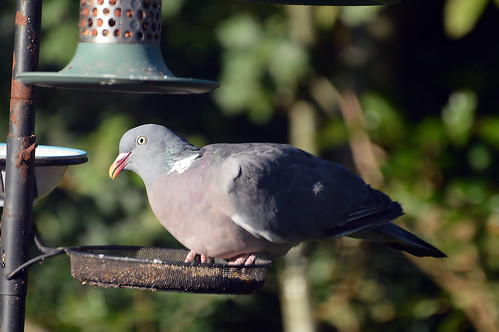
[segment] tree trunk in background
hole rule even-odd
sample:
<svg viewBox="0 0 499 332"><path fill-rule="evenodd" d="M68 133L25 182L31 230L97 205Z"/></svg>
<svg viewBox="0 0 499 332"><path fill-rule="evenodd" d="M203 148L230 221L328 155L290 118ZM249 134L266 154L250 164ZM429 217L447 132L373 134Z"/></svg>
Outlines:
<svg viewBox="0 0 499 332"><path fill-rule="evenodd" d="M284 259L284 265L279 271L280 297L283 325L284 332L313 332L316 330L312 312L312 308L310 298L310 287L308 277L308 258L302 254L306 245L303 243L298 246L291 249Z"/></svg>
<svg viewBox="0 0 499 332"><path fill-rule="evenodd" d="M284 332L315 332L315 327L310 300L310 287L308 277L308 258L302 254L307 244L303 243L291 250L284 258L284 266L279 272L281 307L283 319ZM317 153L317 148L315 142L316 120L316 112L312 105L302 101L298 101L293 105L289 111L289 142L293 145L313 154Z"/></svg>

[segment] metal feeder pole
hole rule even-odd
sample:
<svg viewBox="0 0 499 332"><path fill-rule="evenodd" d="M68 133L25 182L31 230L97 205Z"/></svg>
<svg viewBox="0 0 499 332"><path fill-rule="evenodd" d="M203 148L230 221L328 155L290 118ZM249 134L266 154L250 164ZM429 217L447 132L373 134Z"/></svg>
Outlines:
<svg viewBox="0 0 499 332"><path fill-rule="evenodd" d="M4 208L2 218L0 246L0 297L0 331L23 331L25 319L25 303L27 291L27 272L21 273L11 280L6 280L6 275L28 260L28 253L31 236L30 232L31 226L34 185L34 167L36 140L34 133L35 121L34 88L30 85L25 85L15 80L15 74L26 71L35 71L38 65L41 22L42 0L18 0L15 19L15 32L10 106L9 133L7 139L6 179Z"/></svg>

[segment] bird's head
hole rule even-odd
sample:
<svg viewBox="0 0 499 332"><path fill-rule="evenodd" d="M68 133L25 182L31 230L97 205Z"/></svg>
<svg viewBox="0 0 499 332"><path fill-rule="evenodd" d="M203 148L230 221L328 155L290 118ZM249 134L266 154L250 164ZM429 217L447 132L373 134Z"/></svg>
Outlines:
<svg viewBox="0 0 499 332"><path fill-rule="evenodd" d="M131 170L138 174L146 183L155 176L166 170L170 167L169 159L185 150L193 147L192 145L164 126L153 124L146 124L130 129L122 136L119 146L119 154L109 169L109 176L113 179L123 170Z"/></svg>

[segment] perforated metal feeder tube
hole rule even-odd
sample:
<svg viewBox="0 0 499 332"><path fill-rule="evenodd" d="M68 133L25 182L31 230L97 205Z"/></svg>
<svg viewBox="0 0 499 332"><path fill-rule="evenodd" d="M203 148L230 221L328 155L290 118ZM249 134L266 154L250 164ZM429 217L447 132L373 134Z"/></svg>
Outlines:
<svg viewBox="0 0 499 332"><path fill-rule="evenodd" d="M213 81L190 78L175 77L163 61L160 45L161 23L161 0L80 0L79 41L75 54L69 64L59 72L25 72L17 74L16 78L23 83L46 87L139 93L172 94L195 94L208 92L218 87L218 83Z"/></svg>

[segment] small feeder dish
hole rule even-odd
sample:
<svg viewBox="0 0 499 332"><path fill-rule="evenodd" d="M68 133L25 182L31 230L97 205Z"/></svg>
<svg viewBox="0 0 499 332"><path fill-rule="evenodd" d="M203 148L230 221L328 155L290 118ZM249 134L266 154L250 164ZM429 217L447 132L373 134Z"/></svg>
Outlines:
<svg viewBox="0 0 499 332"><path fill-rule="evenodd" d="M43 145L38 145L35 151L35 187L34 198L39 199L45 197L59 184L69 165L75 165L84 163L88 160L86 152L81 150L69 148ZM0 207L2 207L4 199L5 179L6 153L7 147L5 143L0 143Z"/></svg>

